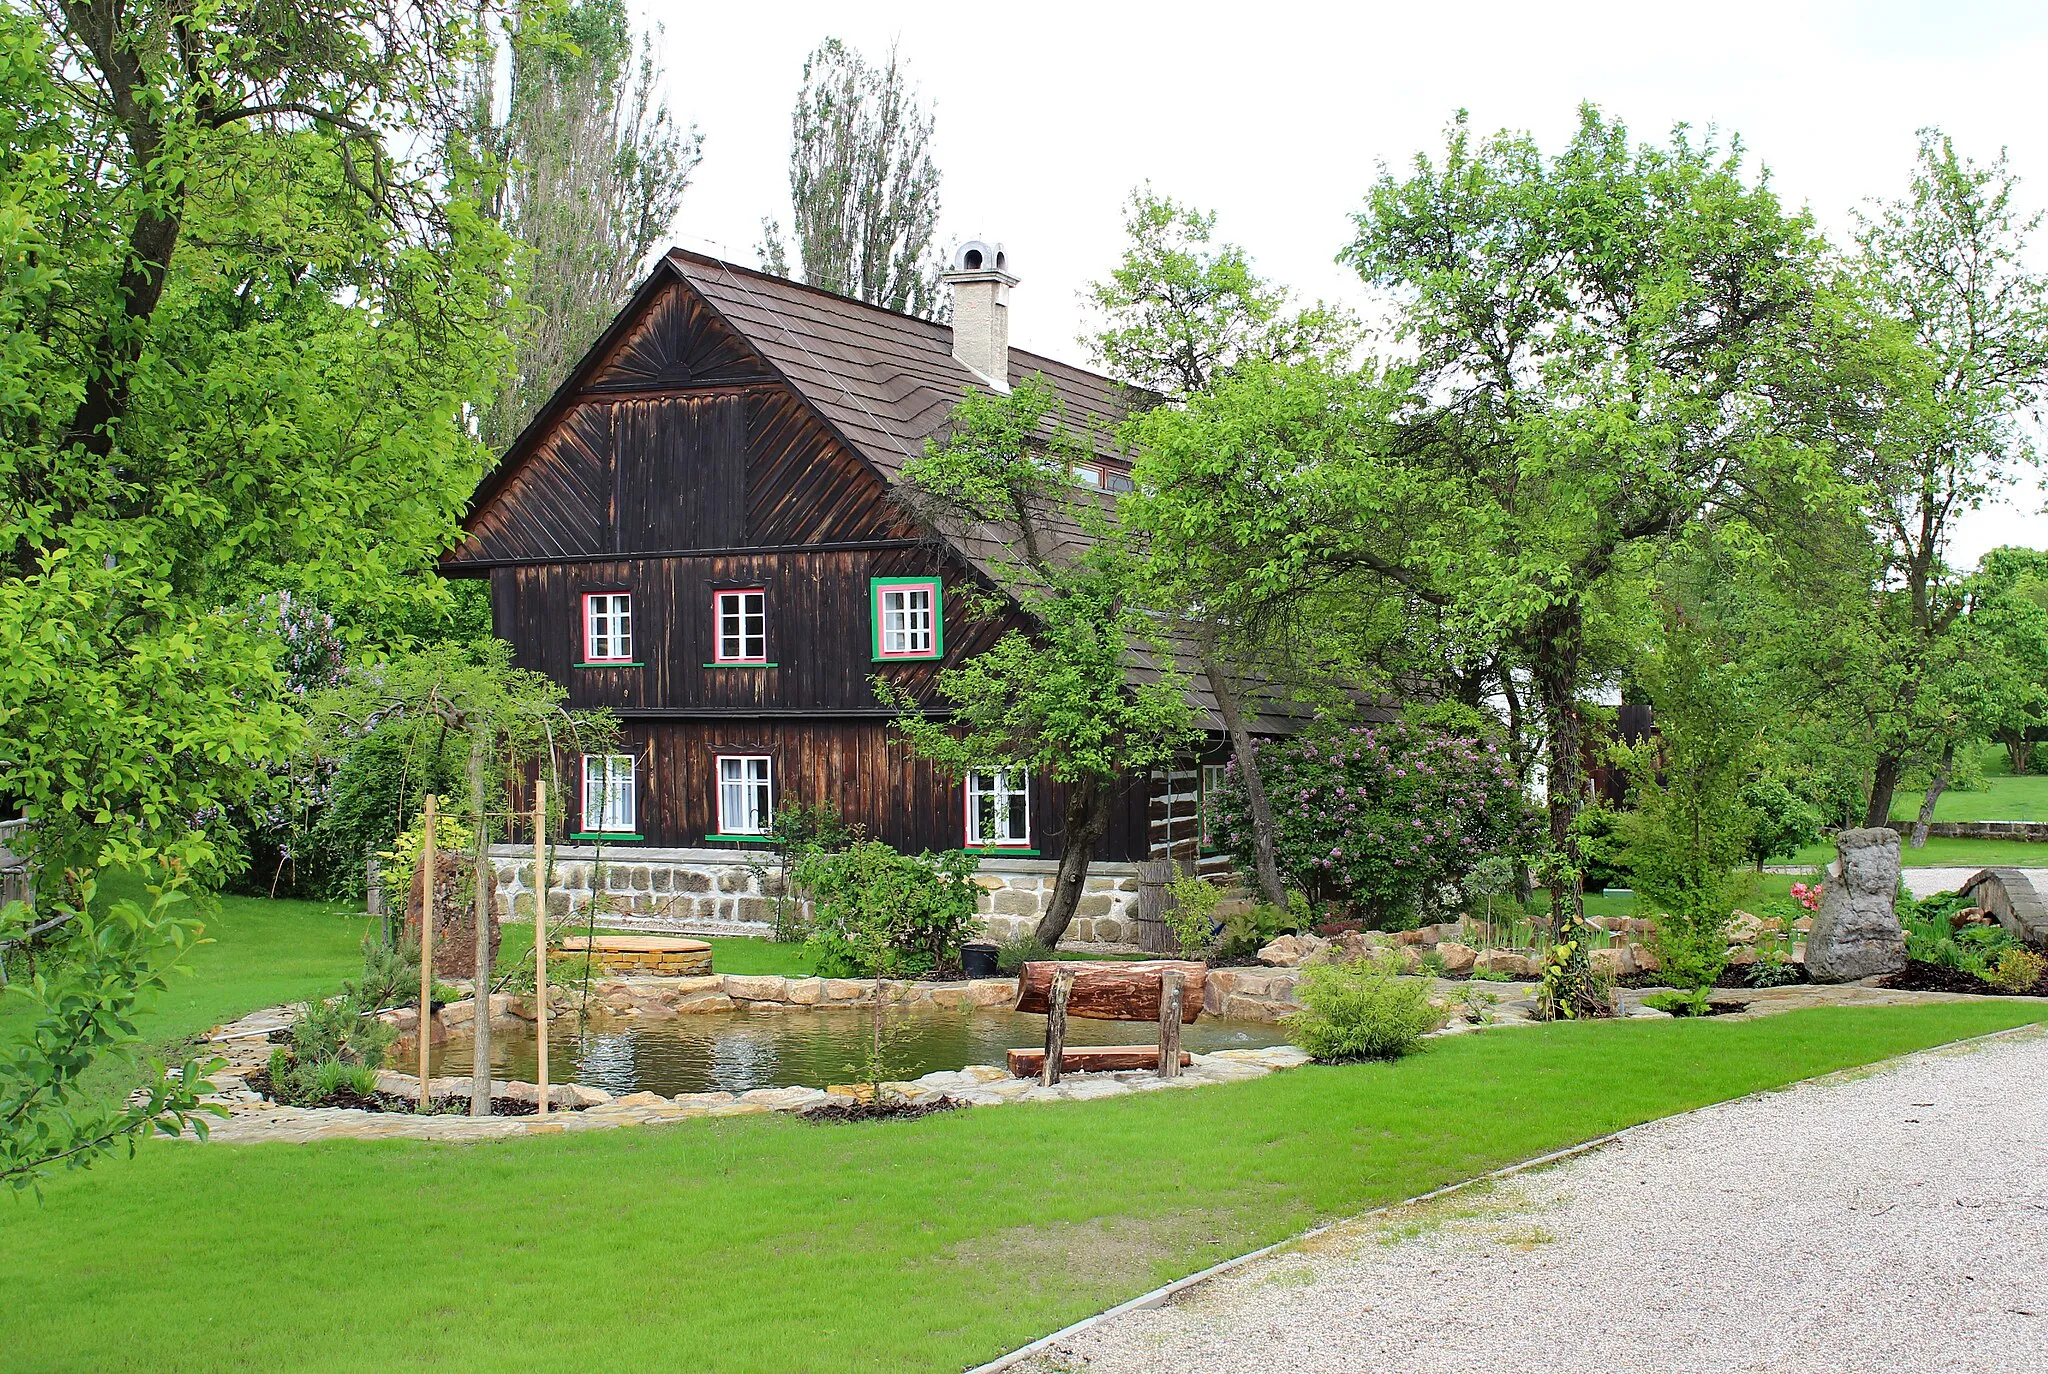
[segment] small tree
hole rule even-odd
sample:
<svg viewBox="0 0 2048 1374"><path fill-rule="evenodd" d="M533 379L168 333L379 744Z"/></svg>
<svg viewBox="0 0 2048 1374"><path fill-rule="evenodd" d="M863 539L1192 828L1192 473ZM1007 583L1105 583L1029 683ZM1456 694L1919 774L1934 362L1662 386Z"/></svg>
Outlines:
<svg viewBox="0 0 2048 1374"><path fill-rule="evenodd" d="M608 713L565 711L566 691L544 675L510 667L510 646L494 639L467 644L444 644L363 667L313 703L320 739L330 748L341 748L375 726L400 721L417 731L450 733L467 738L468 818L474 833L475 908L475 1039L471 1115L490 1115L490 1054L491 921L485 877L493 821L501 812L499 790L493 786L527 762L554 761L557 732L580 751L600 747L616 730ZM422 900L433 901L435 875L427 874Z"/></svg>
<svg viewBox="0 0 2048 1374"><path fill-rule="evenodd" d="M1655 707L1659 733L1635 745L1615 745L1615 755L1627 770L1634 808L1618 817L1636 890L1658 910L1658 945L1667 975L1675 984L1699 990L1712 985L1726 963L1727 928L1736 897L1732 869L1749 852L1756 823L1744 796L1760 753L1759 732L1747 687L1706 628L1674 608L1668 611L1661 649L1637 670Z"/></svg>
<svg viewBox="0 0 2048 1374"><path fill-rule="evenodd" d="M1035 377L1003 397L969 392L954 412L952 429L904 469L905 494L922 516L997 549L989 566L1029 621L1028 629L1010 629L993 647L936 675L935 693L951 705L950 718L934 719L907 691L883 678L874 679L876 694L899 711L894 727L916 751L952 776L1001 767L1051 777L1067 787L1061 859L1052 903L1036 928L1039 939L1056 946L1076 911L1095 846L1107 835L1119 781L1167 763L1193 733L1185 676L1172 668L1155 623L1135 602L1138 571L1098 509L1071 479L1072 466L1085 450L1063 424L1058 398ZM1152 669L1146 681L1128 669L1142 660Z"/></svg>
<svg viewBox="0 0 2048 1374"><path fill-rule="evenodd" d="M1202 460L1241 437L1202 425L1202 412L1185 410L1190 398L1210 396L1221 381L1245 367L1342 353L1356 333L1347 315L1322 305L1298 310L1285 290L1258 276L1242 248L1214 241L1215 217L1142 188L1133 192L1126 211L1127 247L1117 267L1085 293L1103 321L1088 341L1105 369L1123 381L1165 395L1168 405L1136 414L1125 431L1143 456L1134 473L1140 490L1123 504L1122 518L1145 542L1148 601L1173 610L1194 645L1230 742L1256 839L1249 855L1252 872L1267 903L1279 906L1286 900L1274 859L1270 810L1244 713L1239 663L1275 658L1285 617L1269 590L1247 586L1231 540L1216 538L1216 522L1205 518L1213 499ZM1230 452L1225 460L1257 461L1252 454Z"/></svg>

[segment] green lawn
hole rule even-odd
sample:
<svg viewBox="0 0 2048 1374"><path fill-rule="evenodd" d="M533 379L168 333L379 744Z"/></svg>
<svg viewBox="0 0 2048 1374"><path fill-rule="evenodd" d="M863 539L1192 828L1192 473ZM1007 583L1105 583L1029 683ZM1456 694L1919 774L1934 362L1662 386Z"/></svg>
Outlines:
<svg viewBox="0 0 2048 1374"><path fill-rule="evenodd" d="M1081 1104L977 1110L914 1123L834 1128L761 1117L463 1147L404 1143L238 1146L162 1142L53 1183L44 1202L18 1200L0 1231L0 1271L10 1275L0 1340L48 1369L370 1368L394 1364L578 1369L656 1350L663 1365L726 1370L959 1369L1173 1277L1315 1224L1655 1116L2035 1018L2038 1005L1991 1001L1921 1008L1811 1011L1749 1024L1670 1022L1567 1025L1454 1038L1403 1064L1298 1071L1242 1085ZM197 973L141 1022L151 1040L175 1040L259 1005L317 994L354 968L363 917L316 904L224 898L211 913ZM718 966L733 971L803 971L795 947L720 940ZM507 958L531 949L527 929L509 928Z"/></svg>
<svg viewBox="0 0 2048 1374"><path fill-rule="evenodd" d="M1649 1118L2037 1018L2039 1005L1990 1001L1917 1007L1803 1012L1746 1024L1684 1021L1576 1024L1457 1037L1401 1064L1300 1070L1245 1084L1086 1103L978 1109L912 1123L821 1127L773 1116L456 1147L397 1142L246 1146L158 1142L16 1204L0 1232L0 1271L10 1275L0 1338L38 1369L514 1368L580 1370L636 1363L718 1371L958 1370L1169 1279L1307 1227Z"/></svg>
<svg viewBox="0 0 2048 1374"><path fill-rule="evenodd" d="M1914 849L1909 844L1902 846L1902 863L1908 867L2048 866L2048 844L1998 840L1971 840L1930 837L1923 848ZM1834 862L1835 850L1831 842L1802 848L1790 859L1777 862L1817 866Z"/></svg>
<svg viewBox="0 0 2048 1374"><path fill-rule="evenodd" d="M2015 776L2003 772L1986 777L1983 788L1967 791L1945 790L1937 801L1934 820L1944 822L1993 821L2048 821L2048 775L2034 774ZM1917 817L1924 793L1900 793L1895 797L1892 814L1894 820L1910 823ZM2003 749L1997 751L1998 760L2003 761Z"/></svg>

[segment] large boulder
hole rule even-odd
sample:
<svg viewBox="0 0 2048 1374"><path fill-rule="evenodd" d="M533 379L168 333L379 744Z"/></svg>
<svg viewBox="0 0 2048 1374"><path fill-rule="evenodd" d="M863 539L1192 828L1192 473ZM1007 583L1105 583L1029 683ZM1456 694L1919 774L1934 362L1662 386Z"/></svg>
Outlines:
<svg viewBox="0 0 2048 1374"><path fill-rule="evenodd" d="M1260 963L1272 967L1298 967L1323 951L1329 942L1312 934L1282 935L1260 949L1256 954Z"/></svg>
<svg viewBox="0 0 2048 1374"><path fill-rule="evenodd" d="M1816 983L1843 983L1899 971L1906 963L1904 936L1894 907L1900 878L1900 836L1894 829L1879 827L1843 830L1837 833L1837 878L1827 883L1806 944L1806 969Z"/></svg>

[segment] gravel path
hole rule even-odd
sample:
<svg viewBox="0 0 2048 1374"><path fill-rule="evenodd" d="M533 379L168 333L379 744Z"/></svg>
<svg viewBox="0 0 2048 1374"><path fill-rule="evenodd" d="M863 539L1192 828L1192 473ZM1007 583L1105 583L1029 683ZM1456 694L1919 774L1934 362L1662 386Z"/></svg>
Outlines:
<svg viewBox="0 0 2048 1374"><path fill-rule="evenodd" d="M1068 1339L1022 1368L1102 1374L1298 1371L1530 1371L2042 1371L2048 1365L2048 1035L2035 1031L1924 1054L1653 1124L1606 1148L1547 1169L1340 1226L1206 1284Z"/></svg>

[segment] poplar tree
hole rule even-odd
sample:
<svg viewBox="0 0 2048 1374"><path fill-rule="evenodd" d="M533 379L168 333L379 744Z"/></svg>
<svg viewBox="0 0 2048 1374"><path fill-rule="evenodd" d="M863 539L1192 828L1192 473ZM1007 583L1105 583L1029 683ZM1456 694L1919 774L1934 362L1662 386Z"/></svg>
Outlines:
<svg viewBox="0 0 2048 1374"><path fill-rule="evenodd" d="M836 38L828 38L808 57L793 114L789 174L796 259L805 283L904 313L942 319L945 312L939 277L943 265L933 240L940 208L940 173L929 151L935 117L920 101L894 45L878 66ZM763 269L780 276L790 276L789 249L778 221L763 219Z"/></svg>
<svg viewBox="0 0 2048 1374"><path fill-rule="evenodd" d="M702 134L677 122L661 92L663 73L654 53L659 30L641 36L637 49L623 0L583 0L563 11L535 8L511 28L508 109L502 125L489 124L494 94L488 66L477 97L481 137L508 169L495 207L500 220L522 245L528 310L519 335L515 370L483 419L482 435L495 449L508 445L607 326L635 283L648 252L666 240L702 153Z"/></svg>

